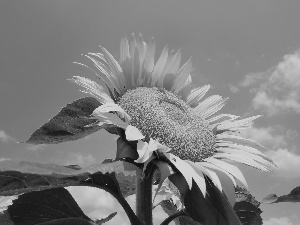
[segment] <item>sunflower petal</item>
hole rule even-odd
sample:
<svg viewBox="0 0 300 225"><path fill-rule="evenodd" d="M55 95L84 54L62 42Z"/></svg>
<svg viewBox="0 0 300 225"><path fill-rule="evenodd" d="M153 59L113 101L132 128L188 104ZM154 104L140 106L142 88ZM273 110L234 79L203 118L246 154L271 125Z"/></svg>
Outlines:
<svg viewBox="0 0 300 225"><path fill-rule="evenodd" d="M213 172L213 171L198 164L192 163L194 162L189 162L189 163L195 170L195 171L199 170L201 171L210 178L218 189L222 192L222 186L220 180L215 172Z"/></svg>
<svg viewBox="0 0 300 225"><path fill-rule="evenodd" d="M218 167L223 168L221 169L225 170L241 182L244 186L248 188L248 185L245 178L240 170L235 166L224 161L212 158L206 158L205 161L213 164Z"/></svg>
<svg viewBox="0 0 300 225"><path fill-rule="evenodd" d="M168 50L167 46L165 47L164 48L161 54L161 55L158 60L154 67L152 74L151 86L155 86L155 84L157 81L164 67L168 57Z"/></svg>
<svg viewBox="0 0 300 225"><path fill-rule="evenodd" d="M205 197L206 191L206 184L202 173L196 173L194 169L186 162L178 157L172 154L168 153L164 153L167 157L172 163L182 174L187 182L188 185L191 190L192 186L192 181L194 180L202 192Z"/></svg>
<svg viewBox="0 0 300 225"><path fill-rule="evenodd" d="M125 60L130 58L129 49L128 38L127 40L126 36L123 36L120 43L120 63L123 63Z"/></svg>
<svg viewBox="0 0 300 225"><path fill-rule="evenodd" d="M110 112L117 112L118 115L127 122L131 121L130 120L130 116L118 105L110 102L111 103L107 103L100 106L96 109L94 110L93 114L98 114Z"/></svg>
<svg viewBox="0 0 300 225"><path fill-rule="evenodd" d="M94 63L94 66L103 74L96 73L97 77L98 75L100 79L102 79L110 88L112 92L115 89L119 94L120 92L120 88L118 83L115 77L112 72L107 67L107 66L98 60L94 58L96 56L99 57L99 54L88 53L90 54L86 55L84 55L88 58ZM107 82L107 80L108 78L109 82ZM106 80L105 77L107 78ZM113 88L110 87L112 86ZM93 55L94 57L92 57ZM104 74L105 76L103 76Z"/></svg>
<svg viewBox="0 0 300 225"><path fill-rule="evenodd" d="M241 136L239 136L225 132L217 135L216 134L217 141L223 141L221 142L227 141L231 143L235 143L239 145L244 145L258 149L263 150L268 150L267 148L261 145L257 142L251 139L245 138Z"/></svg>
<svg viewBox="0 0 300 225"><path fill-rule="evenodd" d="M220 148L218 149L218 153L234 154L238 154L243 156L246 157L250 158L270 168L270 170L275 167L275 166L271 160L269 159L264 155L259 155L250 153L245 151L240 151L242 150L228 148L224 147L225 148Z"/></svg>
<svg viewBox="0 0 300 225"><path fill-rule="evenodd" d="M153 69L154 65L155 47L154 39L152 38L148 45L147 45L146 49L145 56L143 64L144 72L145 73L144 75L145 79L143 84L146 85L151 77L151 76Z"/></svg>
<svg viewBox="0 0 300 225"><path fill-rule="evenodd" d="M205 86L193 89L187 98L187 102L185 102L193 108L199 104L199 102L204 96L209 89L210 87L210 85L205 85Z"/></svg>
<svg viewBox="0 0 300 225"><path fill-rule="evenodd" d="M214 114L225 106L226 103L229 98L224 98L226 99L223 99L217 102L213 105L201 112L201 114L202 118L206 118L205 119L208 117L209 117Z"/></svg>
<svg viewBox="0 0 300 225"><path fill-rule="evenodd" d="M102 48L103 54L106 60L105 60L108 64L110 68L110 69L114 75L114 77L117 82L118 86L119 86L120 90L124 91L125 89L125 81L121 66L119 64L109 52L104 48Z"/></svg>
<svg viewBox="0 0 300 225"><path fill-rule="evenodd" d="M173 92L177 92L180 89L187 79L189 75L192 70L192 63L190 58L179 70L176 75L176 78L173 83L171 87L171 91Z"/></svg>
<svg viewBox="0 0 300 225"><path fill-rule="evenodd" d="M144 144L141 150L138 149L139 159L135 161L137 162L140 163L143 163L149 159L155 150L157 150L157 143L152 139L151 138L149 143L145 142L144 143Z"/></svg>
<svg viewBox="0 0 300 225"><path fill-rule="evenodd" d="M75 83L85 88L87 90L83 91L81 91L87 93L93 96L100 101L100 103L104 104L107 103L112 103L114 102L105 92L103 87L99 85L95 82L87 78L82 77L78 76L74 76L70 81Z"/></svg>
<svg viewBox="0 0 300 225"><path fill-rule="evenodd" d="M178 90L177 94L186 102L188 96L191 91L192 87L192 79L190 73L184 85Z"/></svg>
<svg viewBox="0 0 300 225"><path fill-rule="evenodd" d="M221 101L222 99L222 97L218 95L214 95L212 96L211 96L205 99L203 102L199 103L199 105L194 108L193 111L198 114L201 115L201 112L208 108L217 102Z"/></svg>
<svg viewBox="0 0 300 225"><path fill-rule="evenodd" d="M189 165L187 167L187 163L182 160L176 156L170 153L164 153L164 154L171 162L181 173L184 177L190 189L191 189L192 185L192 179L193 181L191 169Z"/></svg>
<svg viewBox="0 0 300 225"><path fill-rule="evenodd" d="M205 120L209 123L215 122L212 124L210 125L212 125L228 120L233 120L239 118L239 116L237 116L229 114L223 114L216 116ZM218 121L221 119L222 119L222 121ZM219 122L216 122L217 121Z"/></svg>
<svg viewBox="0 0 300 225"><path fill-rule="evenodd" d="M266 157L265 155L255 148L248 146L241 145L234 143L226 141L222 141L224 142L217 142L215 146L217 147L217 150L224 148L222 147L227 147L231 149L236 149L240 150L253 154L260 155Z"/></svg>
<svg viewBox="0 0 300 225"><path fill-rule="evenodd" d="M218 130L226 130L246 128L250 125L252 121L262 116L258 115L256 116L254 116L247 118L235 121L225 121L221 123L218 127Z"/></svg>
<svg viewBox="0 0 300 225"><path fill-rule="evenodd" d="M126 138L129 141L140 140L146 137L140 132L138 128L134 127L135 126L128 125L126 128L125 132Z"/></svg>
<svg viewBox="0 0 300 225"><path fill-rule="evenodd" d="M236 187L236 185L237 185L235 180L233 176L225 170L211 163L203 161L204 162L198 162L195 164L200 165L206 168L206 167L214 170L220 171L227 175L231 180L234 186Z"/></svg>
<svg viewBox="0 0 300 225"><path fill-rule="evenodd" d="M232 154L220 153L217 153L211 157L222 159L227 159L233 161L234 161L245 164L250 166L261 170L264 171L270 172L271 170L272 169L265 165L263 165L259 163L253 159L239 154Z"/></svg>

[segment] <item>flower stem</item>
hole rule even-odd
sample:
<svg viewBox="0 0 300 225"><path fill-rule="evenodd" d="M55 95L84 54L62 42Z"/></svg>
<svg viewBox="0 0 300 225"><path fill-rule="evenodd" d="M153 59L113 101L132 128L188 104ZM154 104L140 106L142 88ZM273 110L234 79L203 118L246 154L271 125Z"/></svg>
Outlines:
<svg viewBox="0 0 300 225"><path fill-rule="evenodd" d="M153 206L152 205L152 193L153 175L154 175L157 168L154 164L150 163L149 163L148 167L145 172L145 176L141 178L138 177L137 180L136 201L136 214L139 219L145 223L145 225L153 225L152 210Z"/></svg>

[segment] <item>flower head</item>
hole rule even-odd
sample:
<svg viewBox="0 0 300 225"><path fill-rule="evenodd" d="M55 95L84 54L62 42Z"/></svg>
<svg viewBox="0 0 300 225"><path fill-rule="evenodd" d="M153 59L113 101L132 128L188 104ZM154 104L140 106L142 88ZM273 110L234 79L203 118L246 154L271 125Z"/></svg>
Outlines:
<svg viewBox="0 0 300 225"><path fill-rule="evenodd" d="M120 48L120 58L118 63L114 58L105 48L101 47L101 53L89 53L85 56L93 62L95 68L84 65L93 71L104 84L100 85L86 78L76 76L71 80L85 88L84 92L88 93L97 98L102 105L92 113L98 119L100 124L110 124L124 129L128 140L142 140L146 142L144 148L138 151L140 157L137 162L148 162L154 158L153 152L158 151L165 155L174 166L182 173L191 188L193 179L205 195L205 182L204 175L209 177L221 191L222 185L218 175L219 172L225 173L236 186L236 179L247 186L246 180L238 168L229 162L239 162L266 171L270 171L274 164L258 150L264 148L254 141L236 135L239 129L247 128L258 116L242 119L235 115L227 114L212 116L223 107L228 99L218 95L214 95L202 100L209 88L209 84L199 88L193 88L191 76L192 66L190 59L180 67L181 51L169 52L166 46L155 64L155 46L153 38L147 45L140 34L137 39L133 34L129 40L125 37L122 38Z"/></svg>

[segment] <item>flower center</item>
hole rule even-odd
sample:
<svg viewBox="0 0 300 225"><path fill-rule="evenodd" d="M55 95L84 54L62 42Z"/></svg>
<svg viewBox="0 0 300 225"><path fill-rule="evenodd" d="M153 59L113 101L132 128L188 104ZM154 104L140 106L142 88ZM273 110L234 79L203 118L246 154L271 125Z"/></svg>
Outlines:
<svg viewBox="0 0 300 225"><path fill-rule="evenodd" d="M132 90L129 90L118 100L118 104L130 115L131 119L130 124L138 128L145 136L147 141L151 138L158 141L172 149L170 152L175 155L183 159L194 161L201 161L205 158L212 156L214 154L215 136L209 127L207 122L193 112L191 107L177 97L172 93L163 89L140 87Z"/></svg>

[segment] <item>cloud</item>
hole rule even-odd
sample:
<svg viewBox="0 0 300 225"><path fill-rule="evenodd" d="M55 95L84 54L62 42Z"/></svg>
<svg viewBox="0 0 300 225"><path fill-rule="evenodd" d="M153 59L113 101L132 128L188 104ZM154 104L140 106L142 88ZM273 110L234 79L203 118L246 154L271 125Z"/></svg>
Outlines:
<svg viewBox="0 0 300 225"><path fill-rule="evenodd" d="M267 156L271 158L278 167L278 168L275 172L276 175L280 177L287 178L299 178L300 176L299 166L300 164L300 155L298 155L286 149L281 148L275 151L268 151Z"/></svg>
<svg viewBox="0 0 300 225"><path fill-rule="evenodd" d="M6 134L4 130L0 130L0 141L5 142L3 143L7 143L11 141L15 141L17 140L13 138L7 134Z"/></svg>
<svg viewBox="0 0 300 225"><path fill-rule="evenodd" d="M2 161L10 160L12 159L8 158L1 157L0 159L0 163Z"/></svg>
<svg viewBox="0 0 300 225"><path fill-rule="evenodd" d="M87 166L96 162L96 161L95 157L91 154L86 154L70 152L68 158L69 158L65 164L70 164L68 165L74 164L83 166Z"/></svg>
<svg viewBox="0 0 300 225"><path fill-rule="evenodd" d="M113 212L117 212L117 215L110 221L104 224L109 225L116 225L114 224L122 225L126 225L130 224L129 220L125 212L121 206L116 199L106 192L100 189L88 187L69 187L65 189L67 189L71 194L86 215L93 219L96 218L100 219L106 217ZM154 211L154 224L159 224L168 216L160 207L156 207ZM135 209L135 194L126 198L127 202L128 202L132 209ZM175 223L169 223L173 225Z"/></svg>
<svg viewBox="0 0 300 225"><path fill-rule="evenodd" d="M230 90L232 93L236 93L239 92L239 88L237 86L230 84L229 85Z"/></svg>
<svg viewBox="0 0 300 225"><path fill-rule="evenodd" d="M265 225L294 225L292 221L287 217L280 217L278 218L271 218L267 220L266 220L262 223Z"/></svg>
<svg viewBox="0 0 300 225"><path fill-rule="evenodd" d="M38 145L27 145L27 147L26 147L28 150L35 151L43 150L47 145L45 144L40 144Z"/></svg>
<svg viewBox="0 0 300 225"><path fill-rule="evenodd" d="M255 127L253 126L247 129L241 130L241 135L243 136L254 140L261 144L270 149L287 148L294 148L294 146L291 146L291 142L292 143L298 139L299 139L300 135L297 130L285 130L284 128L280 126L266 127Z"/></svg>
<svg viewBox="0 0 300 225"><path fill-rule="evenodd" d="M284 56L283 60L274 68L262 73L258 73L248 74L243 81L239 83L239 86L246 87L253 87L250 92L255 93L252 104L255 109L262 110L267 112L269 116L275 115L286 111L290 111L294 112L298 114L300 113L300 51L296 52L296 53Z"/></svg>

